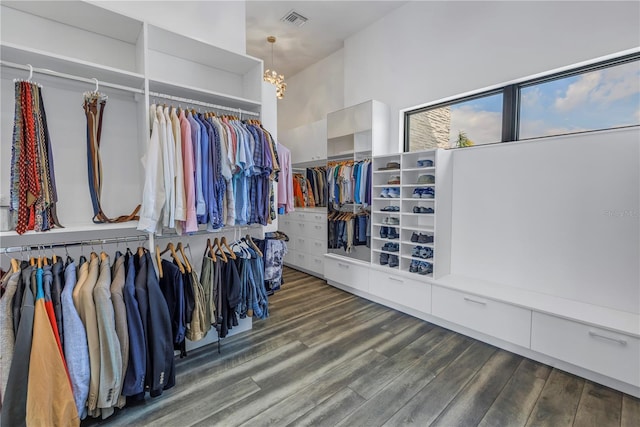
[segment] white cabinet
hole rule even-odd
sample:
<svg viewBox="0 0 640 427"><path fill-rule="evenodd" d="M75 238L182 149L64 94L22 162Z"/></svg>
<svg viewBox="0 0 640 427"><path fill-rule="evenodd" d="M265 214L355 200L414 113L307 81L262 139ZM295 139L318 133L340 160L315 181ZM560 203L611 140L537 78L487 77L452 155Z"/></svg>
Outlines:
<svg viewBox="0 0 640 427"><path fill-rule="evenodd" d="M401 276L391 271L370 270L370 283L369 292L373 295L377 296L394 303L400 304L423 313L431 313L431 285L427 283L414 280Z"/></svg>
<svg viewBox="0 0 640 427"><path fill-rule="evenodd" d="M525 309L475 295L456 291L438 286L433 286L432 293L432 314L446 320L477 331L527 348L530 343L531 317L531 310Z"/></svg>
<svg viewBox="0 0 640 427"><path fill-rule="evenodd" d="M285 263L291 267L303 270L320 277L324 275L324 264L323 266L324 255L327 250L327 232L326 211L322 208L310 208L306 209L300 209L285 215L279 216L279 230L285 233L289 237L288 248L288 252L285 258Z"/></svg>
<svg viewBox="0 0 640 427"><path fill-rule="evenodd" d="M350 287L360 291L369 292L369 266L365 263L332 255L326 255L324 263L324 274L325 278L328 282L332 282Z"/></svg>
<svg viewBox="0 0 640 427"><path fill-rule="evenodd" d="M395 151L390 143L389 132L389 106L374 100L362 103L327 114L327 158L341 158L354 155L370 156L374 154L380 154Z"/></svg>
<svg viewBox="0 0 640 427"><path fill-rule="evenodd" d="M616 379L640 388L640 339L635 337L542 313L534 312L532 320L531 339L531 349L581 367Z"/></svg>
<svg viewBox="0 0 640 427"><path fill-rule="evenodd" d="M325 160L327 156L327 133L326 118L318 121L288 130L281 131L279 137L279 142L291 151L291 156L292 164L298 166L306 164L318 164Z"/></svg>

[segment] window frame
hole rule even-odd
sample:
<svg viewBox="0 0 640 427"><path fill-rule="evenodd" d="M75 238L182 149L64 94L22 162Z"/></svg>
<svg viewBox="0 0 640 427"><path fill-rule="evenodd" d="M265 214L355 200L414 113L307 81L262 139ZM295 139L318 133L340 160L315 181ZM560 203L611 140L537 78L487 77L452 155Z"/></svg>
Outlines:
<svg viewBox="0 0 640 427"><path fill-rule="evenodd" d="M501 93L503 97L501 141L481 145L490 145L507 142L529 141L541 138L557 137L557 136L633 127L638 127L640 124L582 131L563 134L539 136L521 139L519 135L520 127L521 95L521 89L530 87L560 79L579 75L636 61L640 62L640 48L625 51L542 73L524 78L445 98L419 106L402 110L403 120L403 152L409 152L410 146L409 136L410 116L415 114ZM449 148L451 149L468 148L468 147Z"/></svg>

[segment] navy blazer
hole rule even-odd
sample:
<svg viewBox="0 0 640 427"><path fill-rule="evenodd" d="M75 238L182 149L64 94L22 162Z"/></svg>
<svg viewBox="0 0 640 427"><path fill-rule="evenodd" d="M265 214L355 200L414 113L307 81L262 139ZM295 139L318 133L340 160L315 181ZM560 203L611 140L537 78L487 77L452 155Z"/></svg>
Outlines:
<svg viewBox="0 0 640 427"><path fill-rule="evenodd" d="M136 294L135 284L136 272L133 253L127 251L125 263L126 271L124 290L123 294L124 298L127 317L127 323L129 338L129 362L126 371L122 393L125 396L135 396L144 392L147 361L146 340L144 328L140 314L140 310Z"/></svg>

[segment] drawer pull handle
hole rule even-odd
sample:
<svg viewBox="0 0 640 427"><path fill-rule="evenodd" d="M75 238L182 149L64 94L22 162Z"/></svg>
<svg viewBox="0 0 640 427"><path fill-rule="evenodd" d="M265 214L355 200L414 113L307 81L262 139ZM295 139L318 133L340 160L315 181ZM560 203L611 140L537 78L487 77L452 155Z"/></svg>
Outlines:
<svg viewBox="0 0 640 427"><path fill-rule="evenodd" d="M486 302L478 300L473 299L468 297L464 297L464 300L469 302L477 304L486 306L487 304Z"/></svg>
<svg viewBox="0 0 640 427"><path fill-rule="evenodd" d="M349 266L349 265L341 263L338 263L338 266L343 268L347 268L348 270Z"/></svg>
<svg viewBox="0 0 640 427"><path fill-rule="evenodd" d="M392 281L401 282L399 283L404 283L404 280L399 279L394 277L388 276L388 279Z"/></svg>
<svg viewBox="0 0 640 427"><path fill-rule="evenodd" d="M620 339L607 336L598 333L593 331L589 331L589 336L596 338L599 338L615 342L623 346L627 346L627 341L623 339Z"/></svg>
<svg viewBox="0 0 640 427"><path fill-rule="evenodd" d="M323 227L319 225L316 225L315 227L316 229L320 229Z"/></svg>

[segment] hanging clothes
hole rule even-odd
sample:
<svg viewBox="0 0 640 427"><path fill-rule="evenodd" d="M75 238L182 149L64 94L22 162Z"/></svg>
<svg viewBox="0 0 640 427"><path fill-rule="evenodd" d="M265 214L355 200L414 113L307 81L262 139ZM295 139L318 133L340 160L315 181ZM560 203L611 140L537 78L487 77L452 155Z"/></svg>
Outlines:
<svg viewBox="0 0 640 427"><path fill-rule="evenodd" d="M56 214L57 192L56 188L52 150L42 95L41 86L34 83L23 81L15 81L15 107L11 162L11 184L10 191L11 199L10 204L12 215L12 222L16 225L15 230L19 235L29 230L46 231L54 226L61 227Z"/></svg>

